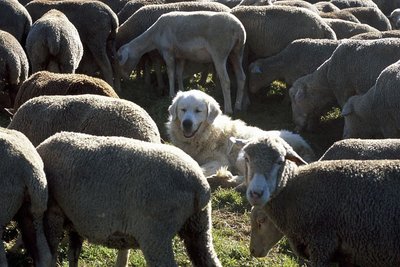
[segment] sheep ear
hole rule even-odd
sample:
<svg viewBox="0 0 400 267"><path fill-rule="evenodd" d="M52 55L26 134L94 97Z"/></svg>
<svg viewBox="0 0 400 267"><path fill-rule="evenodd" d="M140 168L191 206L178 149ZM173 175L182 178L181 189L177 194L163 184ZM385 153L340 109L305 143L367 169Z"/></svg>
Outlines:
<svg viewBox="0 0 400 267"><path fill-rule="evenodd" d="M299 156L294 150L290 149L291 150L287 150L285 157L286 160L289 160L293 162L297 165L299 166L302 165L307 165L308 163Z"/></svg>
<svg viewBox="0 0 400 267"><path fill-rule="evenodd" d="M347 103L346 102L344 106L343 106L341 114L343 117L346 116L350 115L354 110L353 111L353 107L349 101Z"/></svg>
<svg viewBox="0 0 400 267"><path fill-rule="evenodd" d="M207 120L211 125L213 123L216 117L222 114L222 112L220 108L218 103L213 99L213 101L208 101L207 105L208 109L208 113Z"/></svg>
<svg viewBox="0 0 400 267"><path fill-rule="evenodd" d="M230 153L233 147L234 146L238 146L240 149L244 147L249 141L249 140L234 138L236 137L230 137L228 141L229 142L228 147L228 154Z"/></svg>

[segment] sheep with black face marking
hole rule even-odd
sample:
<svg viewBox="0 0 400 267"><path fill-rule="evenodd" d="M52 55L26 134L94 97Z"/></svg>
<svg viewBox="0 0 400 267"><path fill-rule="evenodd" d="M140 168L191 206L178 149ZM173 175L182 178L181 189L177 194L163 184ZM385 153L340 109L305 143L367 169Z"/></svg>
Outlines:
<svg viewBox="0 0 400 267"><path fill-rule="evenodd" d="M46 233L53 256L54 267L57 260L57 250L64 223L69 222L70 248L70 266L77 266L81 246L84 237L90 242L118 249L140 248L148 266L177 266L173 256L172 239L177 233L183 239L188 255L194 266L221 266L213 247L211 228L211 193L210 188L198 164L190 156L172 145L157 144L121 137L103 137L77 133L63 132L54 135L43 142L36 149L43 159L49 187L49 206L46 216Z"/></svg>
<svg viewBox="0 0 400 267"><path fill-rule="evenodd" d="M372 86L383 69L400 59L400 40L397 38L387 38L375 40L351 40L341 43L333 53L331 57L326 61L312 73L302 77L295 81L289 90L289 94L291 99L293 119L296 125L298 130L313 130L321 115L336 105L342 107L351 96L364 93Z"/></svg>
<svg viewBox="0 0 400 267"><path fill-rule="evenodd" d="M230 83L230 79L227 70L227 66L228 59L232 66L236 77L237 90L235 103L234 106L235 110L241 110L244 90L245 74L242 65L244 46L246 39L246 33L244 28L240 21L233 15L227 12L198 11L186 12L175 11L163 15L147 30L142 34L128 43L119 48L118 53L118 57L119 63L125 74L130 73L136 66L143 55L148 52L157 49L166 61L169 83L169 96L174 98L175 92L175 77L177 78L180 92L184 90L183 85L183 71L185 60L189 60L204 63L213 63L221 85L224 99L224 113L233 114L231 98Z"/></svg>
<svg viewBox="0 0 400 267"><path fill-rule="evenodd" d="M34 97L42 95L67 95L90 94L102 95L117 98L119 97L112 87L107 83L101 79L81 74L63 74L44 71L40 71L33 74L21 84L15 99L14 110L15 111L25 102Z"/></svg>
<svg viewBox="0 0 400 267"><path fill-rule="evenodd" d="M17 220L23 236L24 240L31 240L28 250L31 253L34 260L35 266L50 266L51 254L46 239L43 228L43 219L44 213L47 207L48 193L47 181L45 176L43 162L36 150L27 137L20 132L3 128L0 127L0 153L1 157L0 166L0 196L1 200L0 219L0 237L2 237L6 225L14 218ZM8 266L4 247L2 241L0 244L0 265L5 267Z"/></svg>
<svg viewBox="0 0 400 267"><path fill-rule="evenodd" d="M34 73L38 71L45 70L60 73L74 73L78 67L83 55L83 46L78 32L75 27L62 12L52 9L44 14L41 18L35 21L30 30L26 42L26 49L28 58L31 64L31 72Z"/></svg>
<svg viewBox="0 0 400 267"><path fill-rule="evenodd" d="M343 133L343 138L400 138L400 111L398 107L398 102L400 98L400 92L399 88L400 82L400 78L398 74L400 70L400 62L398 61L386 68L381 72L374 85L364 94L357 95L350 97L344 105L342 111L342 115L345 121Z"/></svg>
<svg viewBox="0 0 400 267"><path fill-rule="evenodd" d="M275 80L280 80L286 82L289 88L298 78L311 73L317 69L324 61L330 57L341 41L326 39L310 39L308 38L295 40L280 52L274 56L258 59L249 65L249 91L255 93L264 86L267 86Z"/></svg>
<svg viewBox="0 0 400 267"><path fill-rule="evenodd" d="M0 94L4 96L5 102L0 104L4 107L12 107L14 104L15 97L19 88L21 84L28 76L29 64L28 59L23 48L16 38L8 32L0 30Z"/></svg>
<svg viewBox="0 0 400 267"><path fill-rule="evenodd" d="M400 159L400 139L392 139L388 138L386 139L347 139L341 140L336 142L326 150L319 160L327 160L350 159L362 160L377 159Z"/></svg>
<svg viewBox="0 0 400 267"><path fill-rule="evenodd" d="M31 141L36 146L45 139L54 134L61 131L68 131L81 132L94 135L113 136L121 136L138 139L151 142L160 143L160 134L157 126L150 116L144 109L132 102L126 100L104 96L85 94L86 95L56 96L58 95L44 96L39 96L29 100L19 107L7 128L18 130L25 134Z"/></svg>
<svg viewBox="0 0 400 267"><path fill-rule="evenodd" d="M398 266L400 262L400 257L398 250L400 243L398 236L400 210L398 197L400 188L400 160L354 160L320 161L302 166L303 161L284 140L278 137L268 137L248 142L243 148L247 164L246 178L249 182L247 197L251 205L263 207L272 223L285 235L296 254L310 260L312 266L328 266L332 263L347 264L359 266ZM255 256L266 256L262 253Z"/></svg>

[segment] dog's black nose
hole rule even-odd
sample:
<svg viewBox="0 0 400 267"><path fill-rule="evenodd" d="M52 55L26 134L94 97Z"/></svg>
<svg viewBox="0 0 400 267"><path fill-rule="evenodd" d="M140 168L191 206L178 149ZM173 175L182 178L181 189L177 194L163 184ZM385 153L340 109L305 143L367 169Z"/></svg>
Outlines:
<svg viewBox="0 0 400 267"><path fill-rule="evenodd" d="M188 119L187 119L183 121L182 124L183 128L186 130L191 130L191 129L193 125L192 121Z"/></svg>

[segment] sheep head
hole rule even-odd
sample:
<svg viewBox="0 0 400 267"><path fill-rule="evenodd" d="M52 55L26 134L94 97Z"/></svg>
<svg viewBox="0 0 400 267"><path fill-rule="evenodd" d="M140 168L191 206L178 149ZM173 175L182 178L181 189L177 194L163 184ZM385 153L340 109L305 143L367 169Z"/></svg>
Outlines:
<svg viewBox="0 0 400 267"><path fill-rule="evenodd" d="M293 149L290 145L285 142L281 137L269 136L268 137L256 138L249 140L240 140L233 138L229 140L235 145L243 146L241 153L244 159L245 178L247 185L246 197L252 206L261 206L265 205L276 191L282 179L281 175L284 171L284 168L291 167L289 161L296 163L298 165L307 164Z"/></svg>
<svg viewBox="0 0 400 267"><path fill-rule="evenodd" d="M140 59L134 52L132 52L128 45L123 45L117 52L117 57L120 69L120 71L124 77L125 78L129 78L129 77L131 73L136 67Z"/></svg>

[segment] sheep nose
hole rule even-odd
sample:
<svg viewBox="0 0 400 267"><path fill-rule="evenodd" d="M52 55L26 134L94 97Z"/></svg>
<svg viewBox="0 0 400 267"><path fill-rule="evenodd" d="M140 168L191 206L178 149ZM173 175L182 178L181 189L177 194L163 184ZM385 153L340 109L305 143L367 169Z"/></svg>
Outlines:
<svg viewBox="0 0 400 267"><path fill-rule="evenodd" d="M187 119L186 121L185 119L182 123L184 129L187 130L191 130L191 129L193 125L192 121Z"/></svg>
<svg viewBox="0 0 400 267"><path fill-rule="evenodd" d="M261 198L264 193L264 190L262 190L258 192L256 191L251 191L250 194L252 198Z"/></svg>

